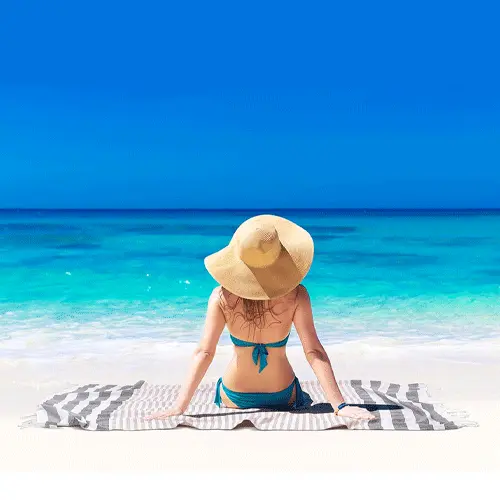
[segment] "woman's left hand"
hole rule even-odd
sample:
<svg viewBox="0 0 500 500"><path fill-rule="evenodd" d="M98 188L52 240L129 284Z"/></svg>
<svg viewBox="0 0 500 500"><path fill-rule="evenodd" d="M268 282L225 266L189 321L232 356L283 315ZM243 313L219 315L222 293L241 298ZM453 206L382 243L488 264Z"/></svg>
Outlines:
<svg viewBox="0 0 500 500"><path fill-rule="evenodd" d="M161 412L157 412L150 415L149 415L143 419L148 420L163 420L170 417L174 416L178 416L184 413L184 410L183 410L179 408L171 408L171 409Z"/></svg>

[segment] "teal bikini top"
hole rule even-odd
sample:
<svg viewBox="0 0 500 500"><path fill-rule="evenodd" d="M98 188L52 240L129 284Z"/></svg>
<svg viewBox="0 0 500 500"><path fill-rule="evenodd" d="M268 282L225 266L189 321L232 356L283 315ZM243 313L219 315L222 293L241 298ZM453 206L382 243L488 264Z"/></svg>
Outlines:
<svg viewBox="0 0 500 500"><path fill-rule="evenodd" d="M249 342L242 340L230 335L230 337L235 346L242 347L254 347L252 354L253 362L254 360L255 365L259 365L259 373L263 371L268 364L267 358L268 354L267 348L275 348L282 347L286 345L290 334L288 334L286 338L278 342L270 343L266 344L260 343L255 343Z"/></svg>

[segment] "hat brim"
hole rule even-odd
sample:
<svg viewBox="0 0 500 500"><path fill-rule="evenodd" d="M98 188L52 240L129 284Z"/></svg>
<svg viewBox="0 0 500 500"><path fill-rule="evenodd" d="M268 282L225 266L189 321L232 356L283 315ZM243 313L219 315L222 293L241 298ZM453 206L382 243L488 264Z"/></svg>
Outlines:
<svg viewBox="0 0 500 500"><path fill-rule="evenodd" d="M294 223L281 217L270 215L263 215L252 218L273 224L277 232L282 245L280 254L273 264L264 268L251 268L239 258L236 245L238 230L227 247L206 257L204 261L207 270L217 282L230 292L240 297L255 300L268 300L284 296L298 286L310 269L314 254L314 246L312 238L306 230Z"/></svg>

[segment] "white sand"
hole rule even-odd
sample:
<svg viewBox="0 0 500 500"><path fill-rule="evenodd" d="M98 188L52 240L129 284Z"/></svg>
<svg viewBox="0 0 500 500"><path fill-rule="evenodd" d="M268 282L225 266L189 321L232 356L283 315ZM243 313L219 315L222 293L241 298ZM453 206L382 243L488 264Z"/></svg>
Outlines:
<svg viewBox="0 0 500 500"><path fill-rule="evenodd" d="M211 469L313 471L390 471L423 472L458 471L500 473L500 351L497 346L466 347L439 345L428 347L405 347L380 344L375 348L367 344L351 343L328 348L338 379L360 378L402 383L421 382L428 385L432 396L450 407L469 411L471 420L479 422L479 427L439 432L358 431L336 430L316 432L262 432L247 428L231 431L199 431L185 428L165 431L93 433L75 429L18 429L19 416L34 412L37 404L52 394L75 384L94 383L129 383L144 379L152 383L179 382L183 378L189 357L185 348L156 350L148 356L120 353L115 356L41 362L27 361L0 361L0 471L154 471L195 468L199 471ZM300 379L310 379L314 377L299 348L291 347L288 352ZM225 346L220 351L207 375L207 380L215 380L223 370L231 352Z"/></svg>

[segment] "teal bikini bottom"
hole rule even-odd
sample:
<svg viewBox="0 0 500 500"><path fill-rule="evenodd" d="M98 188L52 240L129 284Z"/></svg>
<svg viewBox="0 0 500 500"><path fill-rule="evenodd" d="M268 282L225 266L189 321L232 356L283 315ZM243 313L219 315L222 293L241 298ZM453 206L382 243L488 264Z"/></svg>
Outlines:
<svg viewBox="0 0 500 500"><path fill-rule="evenodd" d="M303 391L297 378L285 389L281 391L272 393L249 393L232 391L225 386L220 378L217 383L215 399L214 403L221 408L222 403L220 391L221 386L229 400L241 409L256 408L260 408L281 410L286 409L297 409L306 407L312 404L312 400L309 395ZM289 401L292 397L294 386L296 390L295 401L290 405Z"/></svg>

